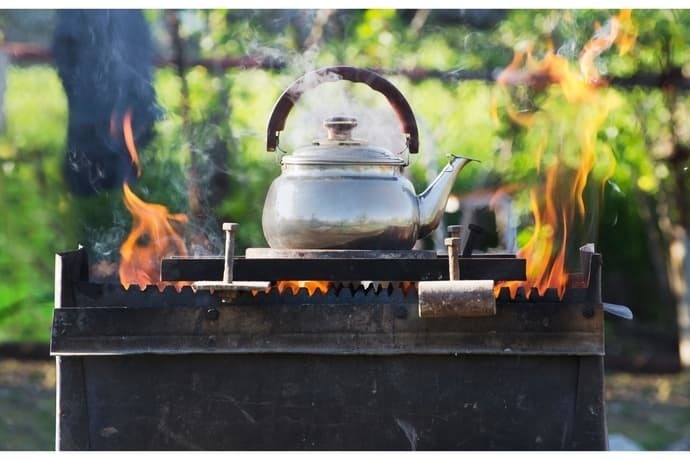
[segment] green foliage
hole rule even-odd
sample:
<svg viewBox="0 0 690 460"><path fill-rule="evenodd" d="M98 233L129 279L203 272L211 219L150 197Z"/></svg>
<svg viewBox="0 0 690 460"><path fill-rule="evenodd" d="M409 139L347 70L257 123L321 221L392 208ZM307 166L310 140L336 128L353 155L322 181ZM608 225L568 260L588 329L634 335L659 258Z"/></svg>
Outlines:
<svg viewBox="0 0 690 460"><path fill-rule="evenodd" d="M70 206L62 185L60 153L64 143L66 120L66 103L59 80L53 68L41 66L28 68L10 67L7 76L7 88L4 107L7 118L6 131L0 138L0 212L3 216L0 224L0 342L11 339L32 340L44 340L48 338L53 296L53 261L55 252L77 245L70 237L74 232Z"/></svg>
<svg viewBox="0 0 690 460"><path fill-rule="evenodd" d="M144 200L166 204L171 212L188 212L189 170L194 167L203 186L218 172L228 174L228 192L217 201L210 187L202 187L210 221L194 223L214 238L214 251L221 253L219 221L239 221L238 250L266 244L260 227L264 197L272 180L280 174L279 155L265 152L266 122L280 93L305 71L325 65L347 64L374 69L488 70L496 73L510 64L514 49L524 49L529 42L538 58L551 46L574 63L584 44L593 36L595 21L603 25L616 10L514 10L494 26L479 29L468 23L428 22L414 30L409 17L393 10L349 10L335 12L318 32L299 11L261 10L186 10L178 13L186 60L234 57L256 54L287 64L281 71L250 69L223 70L197 66L185 69L184 82L173 67L158 69L154 83L164 116L157 122L154 142L140 152L143 176L132 187ZM47 340L52 303L53 253L84 244L99 259L117 263L119 246L132 225L118 189L85 200L69 195L62 184L61 169L67 122L66 101L56 72L50 66L10 67L5 98L6 130L0 134L0 210L6 217L0 225L0 340ZM502 114L495 120L491 109L505 103L505 94L489 82L432 79L411 80L399 75L386 74L410 102L420 126L421 154L410 156L409 174L419 191L444 164L450 152L482 160L465 168L451 193L459 196L480 189L519 184L522 192L514 197L520 220L519 242L524 244L532 229L526 186L536 178L534 157L544 133L519 127ZM665 94L656 89L611 87L600 92L619 101L597 133L595 147L603 160L595 167L594 176L602 178L615 158L616 171L602 186L587 193L603 193L605 200L599 218L599 248L606 256L607 270L630 275L649 292L654 273L645 260L649 258L649 217L642 216L640 203L650 202L649 210L673 183L673 171L665 162L672 137L670 122L690 127L690 101L683 95L677 108L669 108ZM611 50L594 61L603 75L628 76L646 72L661 73L670 65L679 65L688 75L690 11L649 10L632 12L639 35L637 45L624 57ZM309 111L340 108L332 94L345 92L355 109L391 115L387 101L364 85L329 84L298 100L281 137L281 147L289 151L318 135L319 120ZM584 111L580 116L569 103L551 93L521 89L512 90L526 110L549 111L576 124L595 114ZM146 11L155 38L167 56L172 53L167 11ZM580 154L571 132L549 146L552 152L559 149L571 160ZM564 122L547 126L549 131L567 130L573 127ZM680 142L690 143L690 129L680 130ZM628 235L629 244L621 250L620 232ZM389 129L397 137L397 125Z"/></svg>

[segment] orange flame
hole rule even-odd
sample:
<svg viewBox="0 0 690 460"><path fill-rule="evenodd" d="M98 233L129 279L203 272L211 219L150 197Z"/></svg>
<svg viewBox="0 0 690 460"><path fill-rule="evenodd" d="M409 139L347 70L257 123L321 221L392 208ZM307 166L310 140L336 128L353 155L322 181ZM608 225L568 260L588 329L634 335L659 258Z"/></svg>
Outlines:
<svg viewBox="0 0 690 460"><path fill-rule="evenodd" d="M120 248L121 259L119 270L120 283L127 288L134 283L143 289L147 285L156 285L160 289L168 285L173 284L178 288L188 283L172 283L160 281L160 262L162 258L174 255L187 256L187 250L183 239L175 228L175 225L186 224L187 216L183 214L171 214L164 205L146 202L139 198L131 189L128 184L123 183L123 202L133 217L132 230ZM131 124L131 110L128 110L123 118L123 132L128 150L134 164L139 166L139 161L133 138Z"/></svg>
<svg viewBox="0 0 690 460"><path fill-rule="evenodd" d="M631 10L622 10L618 15L611 18L608 22L606 26L602 27L596 24L594 37L584 46L579 59L580 69L581 73L586 81L592 84L604 84L594 63L594 59L602 53L610 48L614 43L618 46L620 55L624 55L631 50L636 40L637 31L635 26L632 22L631 14Z"/></svg>
<svg viewBox="0 0 690 460"><path fill-rule="evenodd" d="M300 288L306 288L309 295L314 295L318 290L325 294L331 285L331 283L327 281L279 281L276 285L278 292L282 294L284 292L288 289L292 291L293 295L297 295Z"/></svg>
<svg viewBox="0 0 690 460"><path fill-rule="evenodd" d="M132 128L132 110L128 109L123 117L123 133L126 145L131 157L133 163L137 168L137 176L140 177L141 175L141 171L138 152L135 146L133 133Z"/></svg>
<svg viewBox="0 0 690 460"><path fill-rule="evenodd" d="M133 216L132 230L120 248L121 259L119 271L120 281L126 288L133 284L137 284L142 288L153 283L161 289L170 283L160 281L160 262L163 257L174 255L187 256L187 250L183 240L174 228L174 223L183 224L187 222L187 217L183 214L170 214L167 207L160 204L145 202L133 193L128 185L124 183L123 188L124 193L123 200L127 208Z"/></svg>
<svg viewBox="0 0 690 460"><path fill-rule="evenodd" d="M597 26L593 38L584 46L579 58L579 71L573 70L567 58L554 54L552 44L541 60L535 59L531 50L516 52L512 62L498 77L497 81L501 87L525 85L540 92L551 86L555 88L537 112L524 112L508 104L506 114L517 124L540 132L541 140L535 154L535 168L539 173L542 162L547 162L544 183L530 191L530 207L535 221L530 240L518 251L517 256L526 259L527 281L498 283L496 293L506 286L514 299L519 287L525 287L525 295L529 298L533 288L542 296L550 288L555 288L560 299L564 296L569 277L566 271L566 252L575 219L583 220L587 217L583 193L600 154L597 147L597 133L617 101L612 93L601 95L600 90L607 85L595 66L594 60L615 43L621 51L629 51L634 43L636 31L632 23L630 11L622 11L603 27ZM602 185L612 176L616 161L609 154L609 167L603 174ZM557 111L549 111L558 101L561 97L563 102ZM572 151L572 145L578 146Z"/></svg>
<svg viewBox="0 0 690 460"><path fill-rule="evenodd" d="M328 281L301 281L286 280L277 282L275 286L264 290L255 290L251 291L254 296L262 292L269 293L272 289L276 289L281 295L289 289L296 296L301 288L306 288L308 295L312 297L318 290L323 294L327 293L329 289L334 288L338 284ZM398 283L397 287L401 289L404 295L407 296L412 291L416 290L416 282L403 281Z"/></svg>

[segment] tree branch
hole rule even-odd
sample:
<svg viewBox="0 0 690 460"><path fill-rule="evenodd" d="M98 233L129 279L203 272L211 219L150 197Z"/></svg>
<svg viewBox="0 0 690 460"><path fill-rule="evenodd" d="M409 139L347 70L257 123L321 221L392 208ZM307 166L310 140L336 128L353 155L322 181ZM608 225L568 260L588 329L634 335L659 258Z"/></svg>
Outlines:
<svg viewBox="0 0 690 460"><path fill-rule="evenodd" d="M409 69L389 69L375 68L369 69L382 74L404 76L415 82L431 79L439 79L445 81L463 81L472 80L494 82L501 69L477 69L473 70L457 69L446 70L430 69L416 67ZM662 88L668 85L672 85L678 90L690 90L690 79L683 76L681 67L672 67L661 73L640 72L629 76L609 76L607 80L609 86L624 88L638 87L649 88ZM184 62L185 67L201 66L217 71L232 69L246 69L255 68L267 70L280 70L287 67L287 62L276 58L256 55L190 59ZM47 63L52 62L52 53L48 50L31 44L7 42L0 44L0 52L6 53L13 64L24 64ZM157 67L167 67L174 66L179 69L180 63L176 57L172 59L161 59L156 62Z"/></svg>

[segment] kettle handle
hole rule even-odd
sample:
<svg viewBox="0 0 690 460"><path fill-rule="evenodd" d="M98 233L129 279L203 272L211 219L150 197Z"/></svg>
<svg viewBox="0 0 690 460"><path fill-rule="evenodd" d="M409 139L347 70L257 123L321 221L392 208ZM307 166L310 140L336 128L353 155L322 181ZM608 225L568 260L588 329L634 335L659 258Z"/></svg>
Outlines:
<svg viewBox="0 0 690 460"><path fill-rule="evenodd" d="M351 66L329 66L307 73L298 79L284 91L274 106L268 125L267 134L267 151L274 152L278 144L279 132L283 130L287 116L298 99L305 91L313 88L325 82L338 81L342 79L358 83L364 83L374 90L379 92L385 96L395 111L401 123L403 132L408 135L408 147L410 153L417 153L419 149L418 131L416 121L410 105L399 90L390 82L378 74L371 71Z"/></svg>

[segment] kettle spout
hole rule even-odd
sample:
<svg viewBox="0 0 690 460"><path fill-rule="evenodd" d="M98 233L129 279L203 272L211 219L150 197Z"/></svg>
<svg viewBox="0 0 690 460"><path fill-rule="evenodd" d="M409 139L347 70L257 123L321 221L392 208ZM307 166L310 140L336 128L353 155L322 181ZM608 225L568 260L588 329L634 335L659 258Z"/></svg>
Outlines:
<svg viewBox="0 0 690 460"><path fill-rule="evenodd" d="M446 203L455 180L458 174L470 161L479 161L453 154L447 155L452 157L450 161L428 187L417 197L419 206L420 226L418 232L418 240L430 234L438 225L445 211Z"/></svg>

